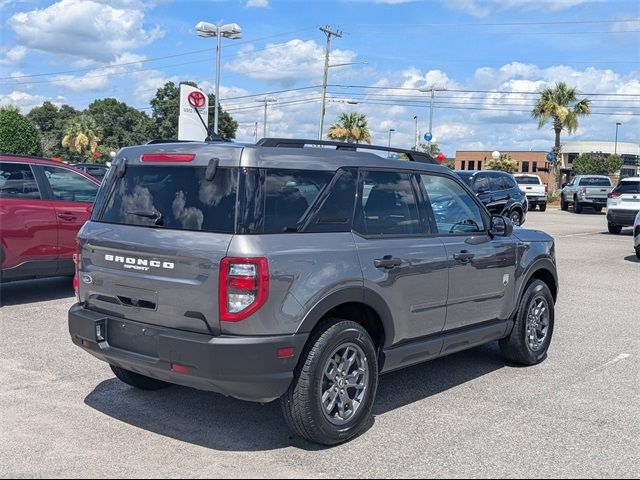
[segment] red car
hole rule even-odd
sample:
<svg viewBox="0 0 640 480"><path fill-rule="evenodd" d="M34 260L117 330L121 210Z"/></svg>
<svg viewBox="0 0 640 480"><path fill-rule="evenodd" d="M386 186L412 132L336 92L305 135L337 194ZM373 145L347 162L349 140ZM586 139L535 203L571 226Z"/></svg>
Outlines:
<svg viewBox="0 0 640 480"><path fill-rule="evenodd" d="M91 209L100 183L96 179L68 165L40 158L0 154L0 282L53 276L74 275L73 255L76 251L76 233L91 216Z"/></svg>

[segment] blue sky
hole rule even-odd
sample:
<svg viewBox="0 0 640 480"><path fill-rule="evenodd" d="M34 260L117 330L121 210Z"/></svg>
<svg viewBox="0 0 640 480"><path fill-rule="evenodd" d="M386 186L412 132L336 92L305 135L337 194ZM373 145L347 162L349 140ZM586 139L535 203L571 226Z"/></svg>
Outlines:
<svg viewBox="0 0 640 480"><path fill-rule="evenodd" d="M331 70L326 124L332 123L341 112L362 111L368 115L375 143L387 143L389 129L394 129L392 144L407 147L413 145L416 114L421 134L428 129L428 97L418 88L447 88L437 94L433 134L447 155L458 149L548 149L554 138L547 127L539 131L529 115L535 92L558 81L568 81L592 100L593 114L570 139L612 140L616 121L622 122L620 141L639 141L640 119L640 3L636 0L445 0L439 1L375 0L302 1L288 0L169 1L119 0L0 1L0 104L15 104L25 111L47 100L83 108L96 98L115 97L146 111L156 88L166 81L192 80L211 91L214 77L214 40L196 37L193 26L201 20L217 23L237 22L243 29L243 40L224 41L221 98L224 106L240 123L238 140L252 140L256 120L262 133L261 94L272 91L278 102L269 108L269 135L314 137L317 133L325 36L317 27L327 24L343 32L342 38L333 38L331 63L367 62Z"/></svg>

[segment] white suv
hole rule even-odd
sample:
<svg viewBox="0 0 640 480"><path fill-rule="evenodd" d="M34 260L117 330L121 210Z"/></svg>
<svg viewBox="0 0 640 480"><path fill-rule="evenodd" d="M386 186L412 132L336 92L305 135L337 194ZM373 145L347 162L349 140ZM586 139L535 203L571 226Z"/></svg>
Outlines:
<svg viewBox="0 0 640 480"><path fill-rule="evenodd" d="M636 217L634 224L634 245L637 258L640 259L640 211Z"/></svg>
<svg viewBox="0 0 640 480"><path fill-rule="evenodd" d="M640 211L640 177L631 177L622 180L612 192L608 194L607 209L607 214L608 228L610 233L619 234L624 226L633 226L635 218Z"/></svg>

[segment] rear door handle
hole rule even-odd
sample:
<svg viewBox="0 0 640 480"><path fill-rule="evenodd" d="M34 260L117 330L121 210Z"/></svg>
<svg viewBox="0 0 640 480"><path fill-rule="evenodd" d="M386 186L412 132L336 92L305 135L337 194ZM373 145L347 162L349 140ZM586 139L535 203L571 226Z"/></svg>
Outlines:
<svg viewBox="0 0 640 480"><path fill-rule="evenodd" d="M467 263L471 261L475 256L476 255L472 253L465 250L455 254L454 253L453 258L461 263Z"/></svg>
<svg viewBox="0 0 640 480"><path fill-rule="evenodd" d="M376 268L391 269L401 266L402 260L399 258L392 257L391 255L387 255L380 259L375 259L374 264Z"/></svg>
<svg viewBox="0 0 640 480"><path fill-rule="evenodd" d="M63 220L68 221L73 221L77 220L77 216L74 215L70 213L65 213L61 214L58 214L58 217Z"/></svg>

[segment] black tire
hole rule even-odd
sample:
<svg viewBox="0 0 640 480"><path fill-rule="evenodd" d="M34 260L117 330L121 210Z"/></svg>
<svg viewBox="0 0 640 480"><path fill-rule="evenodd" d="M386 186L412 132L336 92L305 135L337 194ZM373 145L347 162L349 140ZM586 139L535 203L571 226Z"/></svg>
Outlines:
<svg viewBox="0 0 640 480"><path fill-rule="evenodd" d="M594 207L595 212L599 213L602 212L603 207Z"/></svg>
<svg viewBox="0 0 640 480"><path fill-rule="evenodd" d="M620 234L623 228L621 225L616 225L610 222L608 222L608 229L609 233L614 234Z"/></svg>
<svg viewBox="0 0 640 480"><path fill-rule="evenodd" d="M583 210L583 208L579 201L578 202L577 198L574 198L574 212L577 214L581 214Z"/></svg>
<svg viewBox="0 0 640 480"><path fill-rule="evenodd" d="M520 226L522 223L522 214L519 209L515 208L510 212L509 217L511 220L514 226Z"/></svg>
<svg viewBox="0 0 640 480"><path fill-rule="evenodd" d="M539 204L539 209L541 212L545 212L547 208L547 204L545 203L541 203L543 204Z"/></svg>
<svg viewBox="0 0 640 480"><path fill-rule="evenodd" d="M533 280L528 284L522 297L516 314L514 326L509 336L503 339L499 343L503 356L510 362L526 365L536 365L545 359L552 338L554 323L554 301L550 290L546 283L540 280ZM548 324L546 333L539 346L535 349L531 346L528 335L528 323L529 313L534 303L543 300L548 308Z"/></svg>
<svg viewBox="0 0 640 480"><path fill-rule="evenodd" d="M564 196L561 196L561 210L566 211L568 210L568 204L566 201Z"/></svg>
<svg viewBox="0 0 640 480"><path fill-rule="evenodd" d="M640 246L639 246L635 248L636 255L639 260L640 260Z"/></svg>
<svg viewBox="0 0 640 480"><path fill-rule="evenodd" d="M281 399L281 406L286 422L293 433L311 442L329 446L340 444L362 433L369 422L378 384L378 366L376 349L367 331L360 325L355 322L333 318L325 321L309 341L295 374L293 382L286 394ZM354 345L360 348L365 357L362 362L368 367L368 380L364 396L353 416L342 425L336 425L328 418L322 402L323 388L327 382L324 371L331 355L347 344ZM344 389L348 393L350 389Z"/></svg>
<svg viewBox="0 0 640 480"><path fill-rule="evenodd" d="M123 382L133 387L143 390L152 391L157 390L171 386L171 384L166 382L141 375L113 365L109 365L116 377Z"/></svg>

